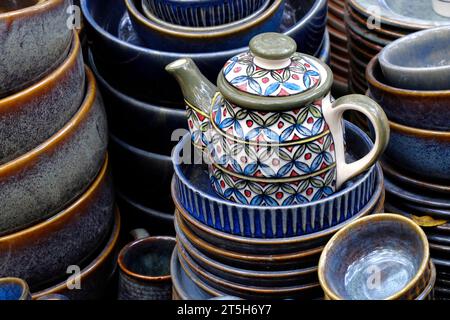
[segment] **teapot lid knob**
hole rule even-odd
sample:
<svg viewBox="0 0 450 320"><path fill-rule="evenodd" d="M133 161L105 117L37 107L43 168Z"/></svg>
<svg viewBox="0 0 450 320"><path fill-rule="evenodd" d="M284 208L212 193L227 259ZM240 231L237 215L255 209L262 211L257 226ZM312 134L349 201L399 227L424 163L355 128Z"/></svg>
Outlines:
<svg viewBox="0 0 450 320"><path fill-rule="evenodd" d="M278 33L271 32L269 33L262 33L252 38L249 45L250 51L255 56L255 64L265 69L274 70L285 68L290 64L292 55L296 53L297 45L295 41L290 37L286 35Z"/></svg>

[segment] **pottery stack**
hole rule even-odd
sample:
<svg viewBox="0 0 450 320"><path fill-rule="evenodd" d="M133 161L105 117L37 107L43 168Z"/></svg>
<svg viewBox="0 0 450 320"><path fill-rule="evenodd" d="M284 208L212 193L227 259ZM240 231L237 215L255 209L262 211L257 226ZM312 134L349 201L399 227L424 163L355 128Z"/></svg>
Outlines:
<svg viewBox="0 0 450 320"><path fill-rule="evenodd" d="M344 18L345 4L345 0L328 0L328 19L327 26L330 36L331 48L330 61L330 65L334 75L334 80L333 93L335 97L339 97L348 93L349 64L350 64L349 56L347 46L347 37Z"/></svg>
<svg viewBox="0 0 450 320"><path fill-rule="evenodd" d="M448 241L448 220L450 216L450 156L450 117L449 109L450 85L448 79L450 68L448 61L450 34L450 27L439 27L418 32L398 40L383 49L379 56L372 59L367 68L367 78L369 85L368 95L381 105L390 119L391 141L387 149L382 163L386 178L385 182L389 205L387 209L391 212L400 213L414 218L424 229L429 237L431 256L434 260L437 270L436 296L449 298L450 247ZM425 54L429 47L433 47L432 55Z"/></svg>
<svg viewBox="0 0 450 320"><path fill-rule="evenodd" d="M280 31L290 35L305 46L302 50L328 61L330 44L326 26L327 0L299 0L181 1L167 0L163 1L119 0L112 5L109 0L82 0L81 4L90 45L89 63L97 78L104 97L110 130L110 150L119 204L126 228L145 227L152 234L173 233L173 216L174 208L170 193L170 186L173 170L170 156L173 148L187 130L183 99L174 79L163 69L167 64L179 58L188 57L193 59L209 79L213 80L227 59L245 50L249 39L255 34L266 31ZM182 15L188 8L195 9L193 16ZM212 15L211 11L228 13ZM208 6L214 6L215 10L208 11Z"/></svg>
<svg viewBox="0 0 450 320"><path fill-rule="evenodd" d="M382 48L394 41L406 35L422 30L442 25L446 25L450 24L450 19L438 14L433 10L432 1L416 0L347 0L345 8L345 19L348 41L348 50L350 57L350 73L349 84L351 92L363 94L366 92L368 86L365 76L366 67L371 59L380 52Z"/></svg>
<svg viewBox="0 0 450 320"><path fill-rule="evenodd" d="M64 290L69 266L77 266L82 269L91 263L106 244L112 233L113 225L117 229L119 225L119 216L114 214L114 202L112 182L108 169L107 142L107 122L102 100L92 73L84 64L78 34L67 25L67 9L71 2L66 0L49 0L45 1L4 1L0 6L0 124L0 247L0 277L19 277L27 282L32 292L43 290L47 293L59 293ZM111 266L103 270L95 289L100 294L113 270ZM86 281L83 290L73 291L71 295L94 296L92 282Z"/></svg>

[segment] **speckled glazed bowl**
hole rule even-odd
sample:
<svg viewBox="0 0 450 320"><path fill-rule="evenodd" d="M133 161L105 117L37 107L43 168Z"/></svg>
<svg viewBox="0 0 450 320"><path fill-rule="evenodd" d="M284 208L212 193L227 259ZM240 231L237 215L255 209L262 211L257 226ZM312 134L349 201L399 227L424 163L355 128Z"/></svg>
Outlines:
<svg viewBox="0 0 450 320"><path fill-rule="evenodd" d="M8 277L6 278L0 278L0 301L10 301L27 300L31 300L30 292L28 284L23 280L19 278L14 278Z"/></svg>
<svg viewBox="0 0 450 320"><path fill-rule="evenodd" d="M52 136L70 120L79 108L85 95L85 72L79 38L74 32L72 46L68 55L61 65L40 81L21 91L0 100L0 165L20 156L29 151Z"/></svg>
<svg viewBox="0 0 450 320"><path fill-rule="evenodd" d="M16 92L34 83L59 65L70 48L70 42L73 33L67 26L68 15L66 11L71 2L70 0L3 0L0 6L0 97Z"/></svg>
<svg viewBox="0 0 450 320"><path fill-rule="evenodd" d="M67 268L72 265L80 265L94 253L108 236L113 224L113 190L112 181L108 168L108 161L105 160L101 171L95 180L81 197L65 209L46 221L24 230L7 236L0 237L0 276L10 276L19 277L25 280L33 291L62 277L67 276ZM73 147L79 152L79 148ZM46 194L52 194L49 190Z"/></svg>
<svg viewBox="0 0 450 320"><path fill-rule="evenodd" d="M0 235L8 234L37 223L57 213L80 195L91 183L99 171L104 161L107 144L107 128L106 117L101 98L98 92L92 72L87 70L87 88L85 98L79 110L65 126L46 141L27 153L16 159L0 166Z"/></svg>
<svg viewBox="0 0 450 320"><path fill-rule="evenodd" d="M32 299L39 299L56 294L65 296L72 300L97 300L102 298L107 294L106 290L116 268L116 257L118 249L117 247L121 228L121 222L119 210L115 210L115 220L113 229L107 241L101 249L97 256L87 263L82 269L80 275L80 282L83 284L80 290L72 290L67 287L68 281L72 275L67 275L67 279L51 286L36 292L32 293Z"/></svg>

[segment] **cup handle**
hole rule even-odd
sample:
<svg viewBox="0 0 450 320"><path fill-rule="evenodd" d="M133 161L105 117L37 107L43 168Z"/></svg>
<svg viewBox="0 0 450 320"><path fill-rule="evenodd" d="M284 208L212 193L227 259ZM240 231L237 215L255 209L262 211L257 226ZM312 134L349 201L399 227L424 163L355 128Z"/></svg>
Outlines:
<svg viewBox="0 0 450 320"><path fill-rule="evenodd" d="M325 119L329 127L334 140L336 159L336 166L337 174L336 187L339 188L347 181L363 172L373 165L384 151L388 145L390 133L389 123L386 114L378 104L368 97L363 95L354 94L342 97L331 103L331 100L325 98L326 103L323 109ZM372 150L364 157L350 164L346 163L345 155L343 122L342 119L344 112L348 110L359 111L366 116L374 128L376 137Z"/></svg>
<svg viewBox="0 0 450 320"><path fill-rule="evenodd" d="M149 233L146 229L142 228L138 228L131 231L130 230L130 235L132 236L134 240L138 240L146 238L151 236L150 235Z"/></svg>

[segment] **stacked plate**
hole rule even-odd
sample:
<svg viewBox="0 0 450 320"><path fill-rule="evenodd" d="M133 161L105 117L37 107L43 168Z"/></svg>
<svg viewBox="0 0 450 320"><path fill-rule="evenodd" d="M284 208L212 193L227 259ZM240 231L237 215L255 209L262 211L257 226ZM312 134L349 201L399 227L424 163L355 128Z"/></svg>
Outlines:
<svg viewBox="0 0 450 320"><path fill-rule="evenodd" d="M334 82L333 93L335 97L338 97L346 94L348 90L349 66L350 61L349 58L347 46L347 37L344 20L344 10L345 0L328 0L328 20L327 25L330 36L331 47L330 64L334 77Z"/></svg>
<svg viewBox="0 0 450 320"><path fill-rule="evenodd" d="M315 299L324 297L318 282L317 267L319 258L324 246L333 234L350 222L367 215L383 211L384 201L383 176L379 165L374 166L370 170L349 182L338 192L323 200L300 205L273 208L241 205L224 200L215 194L210 185L208 174L203 166L186 163L186 154L191 148L190 136L186 135L174 151L174 162L175 174L172 186L172 196L176 205L176 227L178 242L172 261L172 274L174 286L174 299L208 299L225 295L229 295L247 299ZM349 158L358 158L370 150L372 142L361 130L347 122L346 129Z"/></svg>
<svg viewBox="0 0 450 320"><path fill-rule="evenodd" d="M165 71L165 66L180 58L192 58L207 77L214 82L224 64L229 58L247 50L248 39L252 34L268 31L283 32L302 44L302 51L328 61L330 44L326 26L327 0L276 0L204 1L126 0L116 1L112 7L110 0L80 0L89 41L89 63L95 74L104 98L110 131L110 151L119 205L124 217L123 221L124 229L131 230L137 227L145 227L153 234L173 234L173 204L170 194L170 183L173 173L170 155L173 147L187 128L184 100L175 79ZM216 9L231 10L237 15L215 16L211 19L205 19L218 12L205 10L209 5L221 3L225 6ZM196 7L197 19L191 20L192 16L175 16L170 14L171 10L158 10L164 7L174 9L181 11ZM221 21L224 17L231 20Z"/></svg>
<svg viewBox="0 0 450 320"><path fill-rule="evenodd" d="M365 70L368 63L382 48L397 39L414 32L436 26L450 24L450 20L435 13L432 7L432 1L414 0L347 0L345 8L345 19L348 41L348 49L350 57L350 90L355 93L365 94L367 88L367 84L365 76Z"/></svg>

